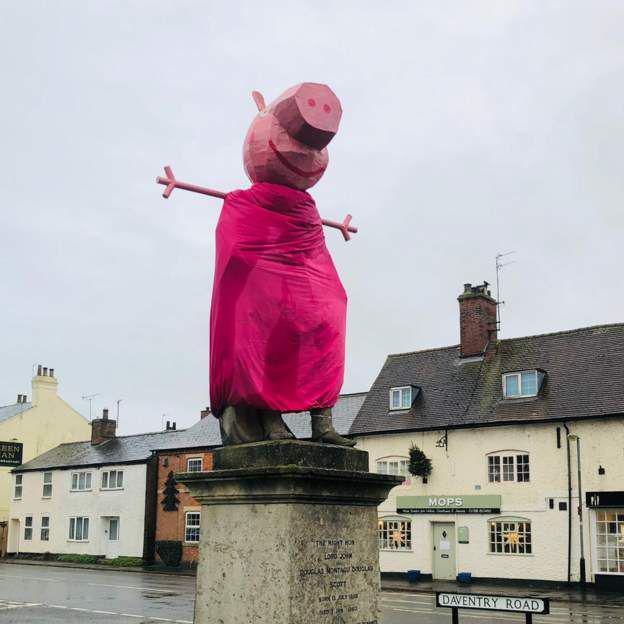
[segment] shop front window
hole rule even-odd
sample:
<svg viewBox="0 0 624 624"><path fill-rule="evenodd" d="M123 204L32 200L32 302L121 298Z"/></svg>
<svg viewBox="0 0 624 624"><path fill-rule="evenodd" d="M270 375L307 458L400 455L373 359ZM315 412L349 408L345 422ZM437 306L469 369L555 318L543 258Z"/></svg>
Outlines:
<svg viewBox="0 0 624 624"><path fill-rule="evenodd" d="M602 573L624 573L624 510L616 511L597 511L596 516L597 570Z"/></svg>
<svg viewBox="0 0 624 624"><path fill-rule="evenodd" d="M379 520L378 526L379 550L402 551L411 551L411 521L398 518L387 519L383 518Z"/></svg>

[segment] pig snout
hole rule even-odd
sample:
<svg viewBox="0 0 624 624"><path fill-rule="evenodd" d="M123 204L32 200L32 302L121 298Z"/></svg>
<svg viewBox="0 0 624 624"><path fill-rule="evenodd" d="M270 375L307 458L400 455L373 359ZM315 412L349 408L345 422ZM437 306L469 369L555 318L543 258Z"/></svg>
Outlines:
<svg viewBox="0 0 624 624"><path fill-rule="evenodd" d="M340 102L336 96L328 86L314 83L303 83L295 88L289 91L287 96L275 102L273 113L281 125L291 137L304 144L318 150L324 149L337 132L342 113Z"/></svg>

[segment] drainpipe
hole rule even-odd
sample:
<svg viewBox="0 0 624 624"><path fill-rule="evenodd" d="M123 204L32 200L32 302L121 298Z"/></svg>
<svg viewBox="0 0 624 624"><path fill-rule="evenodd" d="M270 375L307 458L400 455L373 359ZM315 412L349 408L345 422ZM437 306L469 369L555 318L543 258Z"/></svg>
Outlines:
<svg viewBox="0 0 624 624"><path fill-rule="evenodd" d="M569 585L571 582L571 550L572 528L572 486L571 461L570 440L569 438L570 432L566 422L562 422L563 426L566 432L566 442L567 464L568 490L568 544L567 567L567 581Z"/></svg>

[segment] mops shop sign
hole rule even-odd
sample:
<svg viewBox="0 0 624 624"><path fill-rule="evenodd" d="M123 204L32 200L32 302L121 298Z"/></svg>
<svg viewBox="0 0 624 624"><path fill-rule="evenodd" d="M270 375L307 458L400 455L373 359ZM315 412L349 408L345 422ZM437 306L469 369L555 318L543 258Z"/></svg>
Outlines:
<svg viewBox="0 0 624 624"><path fill-rule="evenodd" d="M6 442L0 441L0 466L7 466L14 467L22 465L23 444L19 442Z"/></svg>
<svg viewBox="0 0 624 624"><path fill-rule="evenodd" d="M408 514L477 514L482 513L487 514L500 513L501 503L501 495L432 495L428 496L397 496L397 513Z"/></svg>

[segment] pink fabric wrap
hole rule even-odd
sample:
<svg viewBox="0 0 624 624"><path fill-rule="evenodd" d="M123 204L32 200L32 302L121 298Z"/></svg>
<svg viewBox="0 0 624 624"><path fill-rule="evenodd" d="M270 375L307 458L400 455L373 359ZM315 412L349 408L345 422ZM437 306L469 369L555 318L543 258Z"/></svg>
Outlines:
<svg viewBox="0 0 624 624"><path fill-rule="evenodd" d="M210 322L210 393L213 412L218 416L226 406L241 404L284 412L293 412L334 406L343 382L347 297L325 243L321 220L314 201L307 192L272 183L257 183L249 189L230 192L225 199L216 232L216 263Z"/></svg>

